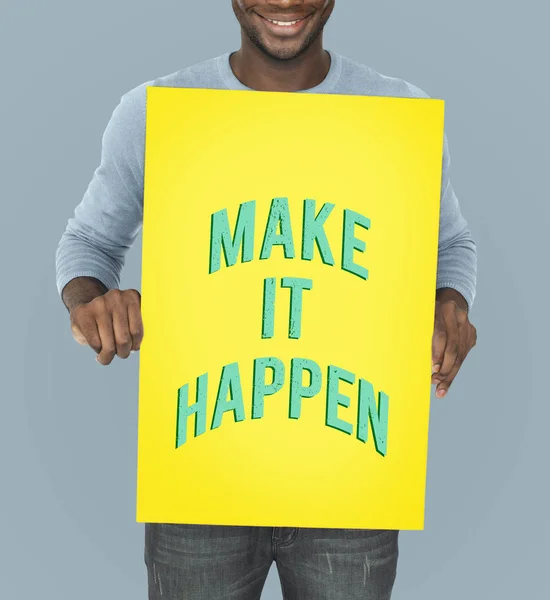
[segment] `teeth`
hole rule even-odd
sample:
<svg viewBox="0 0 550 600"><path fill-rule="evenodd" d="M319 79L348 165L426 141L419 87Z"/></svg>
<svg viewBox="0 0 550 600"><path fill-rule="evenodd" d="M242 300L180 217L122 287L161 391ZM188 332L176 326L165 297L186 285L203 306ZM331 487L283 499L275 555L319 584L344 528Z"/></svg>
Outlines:
<svg viewBox="0 0 550 600"><path fill-rule="evenodd" d="M271 22L278 25L285 26L290 26L295 24L300 21L298 20L287 22L277 21L269 19L267 19Z"/></svg>

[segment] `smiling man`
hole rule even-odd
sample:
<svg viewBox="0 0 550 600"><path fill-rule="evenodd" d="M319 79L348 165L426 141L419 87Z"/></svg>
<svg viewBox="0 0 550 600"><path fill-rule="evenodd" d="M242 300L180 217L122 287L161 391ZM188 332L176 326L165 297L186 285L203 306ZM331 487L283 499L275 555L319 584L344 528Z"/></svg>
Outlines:
<svg viewBox="0 0 550 600"><path fill-rule="evenodd" d="M72 334L78 342L91 347L101 365L109 365L116 355L123 359L139 349L144 334L138 290L119 290L120 276L126 254L142 226L146 87L157 86L345 94L421 98L429 97L419 88L403 80L385 75L323 47L322 32L335 6L335 0L232 0L232 7L241 27L241 48L143 84L126 93L114 111L103 137L101 162L59 243L56 255L57 288L69 312ZM398 555L398 531L388 530L367 530L156 524L145 524L145 560L148 570L149 600L251 600L259 598L272 562L276 562L285 600L389 600L396 575ZM469 321L469 311L475 299L477 260L476 248L450 181L450 159L446 135L443 149L438 262L433 342L433 380L438 398L446 394L476 340L476 329Z"/></svg>

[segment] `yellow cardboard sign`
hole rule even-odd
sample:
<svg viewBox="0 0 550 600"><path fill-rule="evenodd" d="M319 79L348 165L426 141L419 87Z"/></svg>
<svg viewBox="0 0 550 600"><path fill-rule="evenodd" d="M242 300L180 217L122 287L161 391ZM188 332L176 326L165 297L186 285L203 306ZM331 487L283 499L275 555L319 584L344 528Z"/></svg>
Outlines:
<svg viewBox="0 0 550 600"><path fill-rule="evenodd" d="M142 275L142 311L145 333L140 355L137 508L137 522L352 528L423 529L424 509L442 157L444 106L443 100L290 93L148 87L147 96L146 147Z"/></svg>

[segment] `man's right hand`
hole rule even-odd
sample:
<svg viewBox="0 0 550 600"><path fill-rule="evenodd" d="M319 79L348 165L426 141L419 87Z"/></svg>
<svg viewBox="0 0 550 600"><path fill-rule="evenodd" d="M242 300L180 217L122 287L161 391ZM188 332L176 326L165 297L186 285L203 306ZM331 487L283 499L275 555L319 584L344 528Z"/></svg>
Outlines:
<svg viewBox="0 0 550 600"><path fill-rule="evenodd" d="M134 289L122 290L112 289L94 298L90 302L78 304L70 310L70 317L72 334L76 341L83 345L89 345L97 354L96 360L103 365L107 365L111 363L115 355L121 358L127 358L131 351L138 351L143 338L143 327L141 313L141 297L139 292Z"/></svg>

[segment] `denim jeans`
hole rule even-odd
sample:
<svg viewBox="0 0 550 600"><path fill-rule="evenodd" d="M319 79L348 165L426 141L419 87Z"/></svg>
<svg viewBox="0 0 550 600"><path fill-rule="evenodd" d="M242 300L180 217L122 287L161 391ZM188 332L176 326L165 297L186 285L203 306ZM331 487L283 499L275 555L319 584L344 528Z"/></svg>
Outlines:
<svg viewBox="0 0 550 600"><path fill-rule="evenodd" d="M398 530L384 530L302 528L164 524L148 523L145 527L145 546L144 557L147 568L149 600L259 600L271 563L275 561L281 585L283 598L289 600L389 600L396 576L398 553Z"/></svg>

